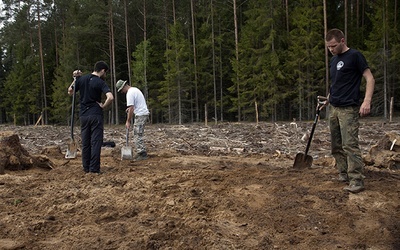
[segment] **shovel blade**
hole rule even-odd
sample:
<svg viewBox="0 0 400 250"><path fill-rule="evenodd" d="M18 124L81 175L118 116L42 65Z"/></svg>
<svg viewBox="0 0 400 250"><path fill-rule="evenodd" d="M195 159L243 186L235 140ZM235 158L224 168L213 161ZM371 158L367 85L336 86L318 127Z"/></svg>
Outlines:
<svg viewBox="0 0 400 250"><path fill-rule="evenodd" d="M121 152L121 159L124 160L131 160L133 159L132 148L127 146L123 146L125 147L122 147Z"/></svg>
<svg viewBox="0 0 400 250"><path fill-rule="evenodd" d="M73 140L71 140L71 141L68 145L67 151L65 155L65 158L70 159L72 159L76 158L77 154L77 145L75 141Z"/></svg>
<svg viewBox="0 0 400 250"><path fill-rule="evenodd" d="M296 156L295 161L293 167L293 168L298 169L303 169L310 168L312 165L313 159L310 155L306 155L302 153L298 153Z"/></svg>

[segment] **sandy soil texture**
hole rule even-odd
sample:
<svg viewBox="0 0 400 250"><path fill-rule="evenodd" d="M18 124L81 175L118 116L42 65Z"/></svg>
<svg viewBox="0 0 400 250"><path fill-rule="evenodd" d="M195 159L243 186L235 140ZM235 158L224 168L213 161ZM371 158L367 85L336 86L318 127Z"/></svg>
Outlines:
<svg viewBox="0 0 400 250"><path fill-rule="evenodd" d="M124 126L105 126L105 141L115 142L117 147L102 147L102 174L85 174L82 170L79 150L77 159L64 159L70 128L58 126L0 126L0 131L12 131L19 136L21 145L32 155L45 155L52 163L52 167L34 166L24 170L7 170L0 177L0 249L244 249L358 249L389 250L400 249L400 170L395 167L365 166L365 191L358 194L347 193L343 189L346 184L338 181L333 159L330 155L330 136L326 121L319 121L309 153L314 159L311 169L297 170L292 168L297 152L304 152L307 141L307 132L312 126L312 122L284 123L235 123L179 125L147 125L146 130L146 142L150 159L142 161L121 160L121 148L126 140ZM362 120L360 139L363 155L367 156L369 151L386 133L398 130L399 123L384 123L377 121ZM79 141L79 126L75 138Z"/></svg>

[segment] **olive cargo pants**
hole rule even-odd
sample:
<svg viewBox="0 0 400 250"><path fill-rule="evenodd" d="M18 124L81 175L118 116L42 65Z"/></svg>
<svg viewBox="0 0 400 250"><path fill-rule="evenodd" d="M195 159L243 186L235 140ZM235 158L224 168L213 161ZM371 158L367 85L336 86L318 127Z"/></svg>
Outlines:
<svg viewBox="0 0 400 250"><path fill-rule="evenodd" d="M335 107L331 105L330 108L329 120L331 135L331 152L336 161L336 166L340 174L347 174L351 184L356 183L363 185L364 164L362 160L358 137L359 129L359 108L354 106L346 107Z"/></svg>

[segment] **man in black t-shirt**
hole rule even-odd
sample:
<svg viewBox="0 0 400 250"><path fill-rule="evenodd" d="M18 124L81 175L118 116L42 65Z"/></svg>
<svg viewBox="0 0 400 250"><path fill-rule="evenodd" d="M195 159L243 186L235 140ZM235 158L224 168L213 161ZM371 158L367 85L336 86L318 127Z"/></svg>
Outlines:
<svg viewBox="0 0 400 250"><path fill-rule="evenodd" d="M95 64L93 73L82 76L80 71L73 71L73 77L77 79L75 80L68 89L68 93L72 96L74 87L76 92L80 91L80 115L81 127L82 149L82 163L84 172L89 173L100 173L100 160L101 148L103 143L104 127L103 110L112 103L114 98L109 87L104 80L109 67L105 62L100 61ZM105 102L102 104L102 94L105 94L106 98Z"/></svg>
<svg viewBox="0 0 400 250"><path fill-rule="evenodd" d="M331 133L331 146L332 154L335 159L337 168L339 172L339 180L345 182L349 182L349 186L345 187L345 190L353 193L357 193L364 190L364 164L362 160L358 137L359 127L359 116L364 116L369 114L371 109L371 102L374 89L375 81L365 58L360 52L347 46L343 32L338 29L331 29L326 35L325 39L326 45L333 56L330 62L330 75L331 85L327 103L331 105L329 117L329 121ZM361 81L364 76L366 83L366 87L365 96L360 107L360 89Z"/></svg>

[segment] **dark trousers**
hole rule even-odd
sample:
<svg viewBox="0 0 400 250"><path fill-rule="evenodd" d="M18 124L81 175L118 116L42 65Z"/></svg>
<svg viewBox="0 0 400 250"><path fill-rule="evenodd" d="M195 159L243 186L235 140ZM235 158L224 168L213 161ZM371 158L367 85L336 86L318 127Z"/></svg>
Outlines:
<svg viewBox="0 0 400 250"><path fill-rule="evenodd" d="M89 115L87 116L80 116L81 124L82 150L82 159L83 169L85 172L89 172L100 173L100 161L101 149L103 141L104 126L103 115Z"/></svg>

